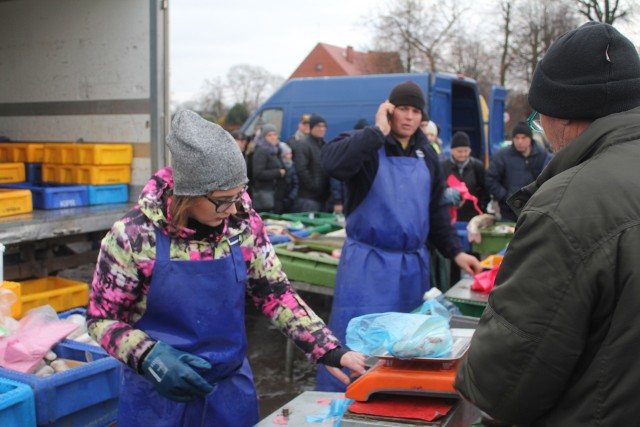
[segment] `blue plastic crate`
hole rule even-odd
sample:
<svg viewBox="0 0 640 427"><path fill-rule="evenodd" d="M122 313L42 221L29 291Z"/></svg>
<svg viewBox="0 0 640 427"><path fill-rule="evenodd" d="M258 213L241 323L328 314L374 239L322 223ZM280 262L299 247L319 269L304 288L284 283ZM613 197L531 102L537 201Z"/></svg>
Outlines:
<svg viewBox="0 0 640 427"><path fill-rule="evenodd" d="M40 377L0 368L0 376L30 385L35 397L35 409L37 425L55 427L77 427L84 426L101 427L110 425L116 422L122 363L107 355L101 348L66 340L54 347L53 351L61 357L87 363L47 377Z"/></svg>
<svg viewBox="0 0 640 427"><path fill-rule="evenodd" d="M87 311L86 307L76 307L78 308L74 308L64 311L58 313L58 318L61 319L65 319L74 314L79 314L85 317L86 317L86 311Z"/></svg>
<svg viewBox="0 0 640 427"><path fill-rule="evenodd" d="M75 207L82 206L87 206L89 202L87 187L86 185L71 185L44 183L39 185L35 185L31 183L25 182L26 183L4 184L2 186L8 188L30 189L32 193L32 201L34 209L54 209Z"/></svg>
<svg viewBox="0 0 640 427"><path fill-rule="evenodd" d="M34 184L38 184L38 185L42 183L42 163L25 163L25 167L26 181Z"/></svg>
<svg viewBox="0 0 640 427"><path fill-rule="evenodd" d="M36 427L34 395L29 385L4 378L0 378L0 426L11 426Z"/></svg>
<svg viewBox="0 0 640 427"><path fill-rule="evenodd" d="M103 204L120 203L128 202L129 198L128 188L128 184L115 184L113 185L88 185L88 189L89 205Z"/></svg>

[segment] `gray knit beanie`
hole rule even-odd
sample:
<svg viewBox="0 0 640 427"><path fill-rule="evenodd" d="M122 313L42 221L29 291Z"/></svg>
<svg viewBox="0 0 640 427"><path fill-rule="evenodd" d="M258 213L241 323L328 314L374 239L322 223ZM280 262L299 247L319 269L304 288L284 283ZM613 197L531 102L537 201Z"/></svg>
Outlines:
<svg viewBox="0 0 640 427"><path fill-rule="evenodd" d="M167 140L169 149L172 155L171 161L174 177L174 194L188 196L200 196L216 190L226 190L240 186L248 182L245 160L236 142L231 135L219 126L202 118L192 111L182 110L176 114L172 122L172 128Z"/></svg>
<svg viewBox="0 0 640 427"><path fill-rule="evenodd" d="M278 130L277 130L276 126L275 126L271 124L266 124L262 126L261 130L261 134L262 136L266 136L269 132L274 132L277 134L278 134Z"/></svg>

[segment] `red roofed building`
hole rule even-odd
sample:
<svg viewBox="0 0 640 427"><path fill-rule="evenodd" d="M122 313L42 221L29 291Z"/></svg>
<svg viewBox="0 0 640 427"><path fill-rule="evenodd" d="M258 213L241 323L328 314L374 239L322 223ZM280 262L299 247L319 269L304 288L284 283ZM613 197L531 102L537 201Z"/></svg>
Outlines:
<svg viewBox="0 0 640 427"><path fill-rule="evenodd" d="M398 52L371 52L365 53L356 51L350 46L343 48L319 42L289 78L331 76L346 76L376 74L400 73L404 71Z"/></svg>

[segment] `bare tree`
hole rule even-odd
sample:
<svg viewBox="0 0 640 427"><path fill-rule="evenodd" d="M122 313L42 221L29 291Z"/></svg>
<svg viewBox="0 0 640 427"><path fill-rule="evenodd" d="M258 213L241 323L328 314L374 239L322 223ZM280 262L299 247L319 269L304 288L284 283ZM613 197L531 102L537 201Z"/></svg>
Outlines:
<svg viewBox="0 0 640 427"><path fill-rule="evenodd" d="M602 1L594 0L576 0L578 13L585 16L590 20L609 24L613 25L616 20L626 20L632 12L633 6L637 6L637 2L628 0L625 8L620 0L606 0Z"/></svg>
<svg viewBox="0 0 640 427"><path fill-rule="evenodd" d="M254 111L262 102L267 94L271 93L281 85L284 80L283 78L272 74L262 67L243 64L244 65L236 65L230 68L227 74L227 79L228 87L234 95L236 103L244 104L250 112Z"/></svg>
<svg viewBox="0 0 640 427"><path fill-rule="evenodd" d="M504 36L502 46L502 51L500 60L499 79L500 86L505 86L506 80L507 72L511 65L512 59L511 49L509 44L512 33L511 27L512 9L512 2L508 0L502 0L500 4L501 15L502 23L501 27Z"/></svg>
<svg viewBox="0 0 640 427"><path fill-rule="evenodd" d="M456 24L466 9L460 7L460 3L453 0L430 1L410 0L400 0L393 3L386 11L378 12L372 20L374 40L377 50L390 50L399 52L406 72L424 71L437 71L442 61L445 45L451 41Z"/></svg>
<svg viewBox="0 0 640 427"><path fill-rule="evenodd" d="M217 122L226 115L227 109L225 105L225 89L226 85L219 76L215 78L205 80L203 87L202 94L197 102L197 108L199 112L207 116L208 119Z"/></svg>
<svg viewBox="0 0 640 427"><path fill-rule="evenodd" d="M459 33L451 42L445 62L451 70L473 79L477 82L481 94L487 97L490 92L491 85L497 80L496 64L498 64L498 57L488 42L481 40L476 34L470 35Z"/></svg>
<svg viewBox="0 0 640 427"><path fill-rule="evenodd" d="M524 88L529 86L533 72L539 61L555 39L565 32L576 27L578 20L571 2L567 0L540 0L533 2L520 2L515 10L512 47L514 54L514 86Z"/></svg>

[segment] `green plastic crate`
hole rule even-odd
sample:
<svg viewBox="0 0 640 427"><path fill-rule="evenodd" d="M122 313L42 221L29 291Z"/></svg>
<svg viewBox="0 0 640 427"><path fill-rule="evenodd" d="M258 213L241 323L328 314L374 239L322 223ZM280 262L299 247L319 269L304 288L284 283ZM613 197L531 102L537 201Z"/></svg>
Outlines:
<svg viewBox="0 0 640 427"><path fill-rule="evenodd" d="M335 214L322 212L304 212L300 213L286 213L282 215L283 219L296 220L306 223L317 225L329 224L333 229L330 231L335 231L344 228L344 217L339 217Z"/></svg>
<svg viewBox="0 0 640 427"><path fill-rule="evenodd" d="M468 301L459 300L451 298L446 298L449 300L459 308L463 315L478 318L480 318L487 304L481 304L475 303Z"/></svg>
<svg viewBox="0 0 640 427"><path fill-rule="evenodd" d="M516 223L503 223L497 223L482 230L481 231L481 243L472 242L472 251L481 254L496 254L505 248L513 236L513 233L498 232L496 229L502 227L514 227Z"/></svg>
<svg viewBox="0 0 640 427"><path fill-rule="evenodd" d="M298 214L286 214L280 215L267 212L259 214L263 221L271 219L276 220L293 221L293 222L297 221L304 225L307 230L311 233L318 232L316 233L324 234L344 228L341 225L323 220L310 219L302 214L298 217L292 217ZM333 214L324 214L328 216Z"/></svg>
<svg viewBox="0 0 640 427"><path fill-rule="evenodd" d="M321 286L334 287L337 268L339 260L335 259L322 258L304 253L290 250L287 249L288 243L274 246L276 253L282 264L283 269L289 280L298 281ZM329 254L336 248L313 243L304 243L310 250L324 252Z"/></svg>
<svg viewBox="0 0 640 427"><path fill-rule="evenodd" d="M473 283L473 279L467 277L462 279L458 282L445 293L445 298L455 304L465 316L478 317L480 318L488 302L489 294L485 294L473 291L469 288Z"/></svg>

